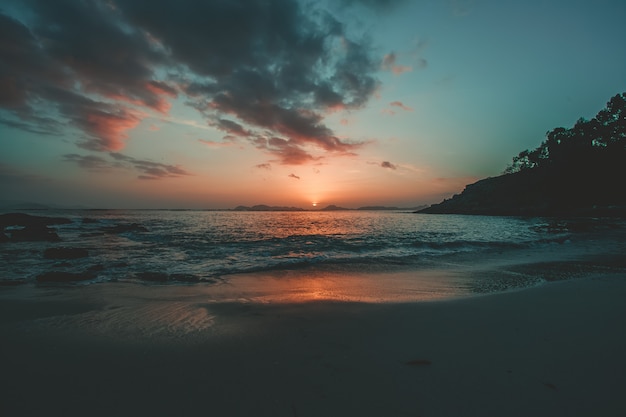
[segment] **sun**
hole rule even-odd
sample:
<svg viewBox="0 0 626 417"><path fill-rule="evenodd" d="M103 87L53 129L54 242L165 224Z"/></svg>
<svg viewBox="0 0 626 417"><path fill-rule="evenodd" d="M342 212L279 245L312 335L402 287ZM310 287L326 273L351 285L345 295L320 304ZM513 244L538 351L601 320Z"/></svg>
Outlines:
<svg viewBox="0 0 626 417"><path fill-rule="evenodd" d="M318 203L317 202L313 202L312 205L313 207L317 207Z"/></svg>

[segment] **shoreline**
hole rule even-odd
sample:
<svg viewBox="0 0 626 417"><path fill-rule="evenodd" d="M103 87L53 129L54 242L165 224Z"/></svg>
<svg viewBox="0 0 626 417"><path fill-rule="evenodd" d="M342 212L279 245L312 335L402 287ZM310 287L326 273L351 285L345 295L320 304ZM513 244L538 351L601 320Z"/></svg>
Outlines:
<svg viewBox="0 0 626 417"><path fill-rule="evenodd" d="M11 288L0 291L2 345L0 351L6 362L0 389L3 394L0 410L4 415L19 416L33 415L158 416L209 414L235 416L372 416L389 415L452 416L461 415L554 416L623 415L626 411L626 356L626 274L595 274L586 278L561 281L516 291L429 302L376 303L324 300L300 302L255 302L233 299L220 302L210 300L210 288L149 286L122 284L65 288L41 288L38 295L28 294L27 288Z"/></svg>

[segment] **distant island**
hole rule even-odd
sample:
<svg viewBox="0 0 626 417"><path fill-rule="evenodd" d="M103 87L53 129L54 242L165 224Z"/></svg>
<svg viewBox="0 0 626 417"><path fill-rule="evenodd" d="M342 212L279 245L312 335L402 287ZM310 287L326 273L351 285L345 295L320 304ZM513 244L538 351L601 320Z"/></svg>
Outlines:
<svg viewBox="0 0 626 417"><path fill-rule="evenodd" d="M304 209L296 207L271 206L265 205L256 205L251 207L245 206L238 206L232 210L235 211L304 211Z"/></svg>
<svg viewBox="0 0 626 417"><path fill-rule="evenodd" d="M353 209L342 207L335 205L331 205L318 209L311 209L307 210L302 208L296 207L275 206L261 205L256 205L254 206L238 206L231 210L236 211L283 211L287 212L312 211L349 211L353 210L362 211L383 211L404 210L413 211L428 207L426 206L422 206L410 208L405 208L381 206L366 206Z"/></svg>
<svg viewBox="0 0 626 417"><path fill-rule="evenodd" d="M579 119L573 127L568 129L560 127L548 132L545 140L535 150L526 150L519 153L502 175L484 179L466 186L462 193L418 211L417 213L540 216L613 216L626 217L626 107L626 92L612 97L605 107L592 120Z"/></svg>

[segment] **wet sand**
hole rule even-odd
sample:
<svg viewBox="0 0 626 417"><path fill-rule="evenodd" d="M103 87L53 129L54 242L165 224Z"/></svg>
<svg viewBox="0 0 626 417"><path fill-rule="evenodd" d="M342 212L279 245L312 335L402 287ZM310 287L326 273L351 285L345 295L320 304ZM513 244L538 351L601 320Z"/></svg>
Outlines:
<svg viewBox="0 0 626 417"><path fill-rule="evenodd" d="M554 283L512 292L439 301L378 303L343 300L323 295L278 300L257 288L254 297L242 296L241 287L178 286L146 286L131 284L107 284L78 287L21 287L0 289L0 354L2 359L0 415L13 416L299 416L624 416L626 407L626 275L613 273ZM232 297L217 296L216 291L231 293Z"/></svg>

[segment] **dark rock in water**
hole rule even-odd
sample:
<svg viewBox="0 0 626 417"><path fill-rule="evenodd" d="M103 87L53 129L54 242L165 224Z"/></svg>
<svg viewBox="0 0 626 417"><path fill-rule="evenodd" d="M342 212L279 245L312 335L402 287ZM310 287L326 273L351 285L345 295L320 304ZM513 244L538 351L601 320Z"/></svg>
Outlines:
<svg viewBox="0 0 626 417"><path fill-rule="evenodd" d="M148 232L148 229L141 225L137 223L131 223L129 224L123 224L107 227L101 228L101 230L107 233L111 233L115 234L131 232Z"/></svg>
<svg viewBox="0 0 626 417"><path fill-rule="evenodd" d="M51 229L45 226L28 226L22 229L15 229L7 231L10 233L12 241L41 241L56 242L60 241L59 236Z"/></svg>
<svg viewBox="0 0 626 417"><path fill-rule="evenodd" d="M4 233L5 232L0 231L0 243L3 242L8 242L9 240L8 236Z"/></svg>
<svg viewBox="0 0 626 417"><path fill-rule="evenodd" d="M135 277L140 280L154 282L166 282L170 279L169 278L168 274L159 272L140 272L135 274Z"/></svg>
<svg viewBox="0 0 626 417"><path fill-rule="evenodd" d="M40 283L63 283L76 282L94 279L95 275L87 272L75 273L71 272L59 271L51 271L40 274L36 277L36 281Z"/></svg>
<svg viewBox="0 0 626 417"><path fill-rule="evenodd" d="M170 274L159 272L140 272L135 274L136 278L143 281L155 282L164 283L168 282L191 283L198 283L204 281L198 276L193 274L189 274L181 273Z"/></svg>
<svg viewBox="0 0 626 417"><path fill-rule="evenodd" d="M44 251L44 258L49 259L76 259L90 256L87 250L82 248L59 247L57 248L49 248Z"/></svg>
<svg viewBox="0 0 626 417"><path fill-rule="evenodd" d="M97 219L89 218L83 218L82 221L83 224L93 224L98 222L98 220Z"/></svg>
<svg viewBox="0 0 626 417"><path fill-rule="evenodd" d="M68 218L53 217L35 216L22 213L9 213L0 215L0 228L5 228L11 226L22 226L26 227L35 226L46 226L72 223Z"/></svg>
<svg viewBox="0 0 626 417"><path fill-rule="evenodd" d="M66 224L71 223L71 220L64 218L34 216L22 213L9 213L0 215L0 236L0 241L5 241L9 240L16 241L60 241L59 236L51 229L47 227L51 225ZM6 233L10 234L10 238L7 238ZM7 230L10 227L14 228Z"/></svg>
<svg viewBox="0 0 626 417"><path fill-rule="evenodd" d="M197 283L201 281L200 277L196 275L192 274L184 274L179 273L175 274L171 274L169 277L170 280L179 282L188 283Z"/></svg>
<svg viewBox="0 0 626 417"><path fill-rule="evenodd" d="M99 272L104 270L105 268L105 266L101 264L97 264L89 267L87 271L92 272Z"/></svg>
<svg viewBox="0 0 626 417"><path fill-rule="evenodd" d="M22 285L26 283L26 280L22 279L10 279L6 280L0 280L0 287L5 287Z"/></svg>

